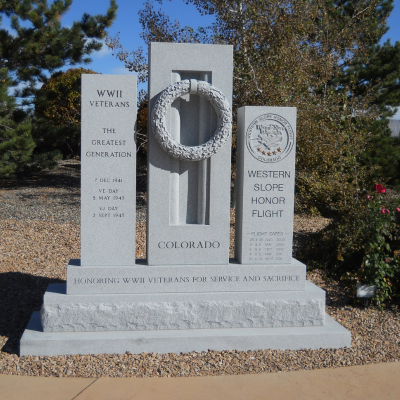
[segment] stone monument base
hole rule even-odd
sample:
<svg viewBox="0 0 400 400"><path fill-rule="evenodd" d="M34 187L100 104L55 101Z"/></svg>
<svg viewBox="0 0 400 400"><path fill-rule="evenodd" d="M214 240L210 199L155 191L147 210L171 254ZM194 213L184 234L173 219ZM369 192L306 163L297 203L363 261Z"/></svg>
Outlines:
<svg viewBox="0 0 400 400"><path fill-rule="evenodd" d="M46 292L41 312L34 313L21 339L20 346L20 355L53 355L72 354L157 352L161 353L215 350L236 350L324 348L339 348L351 345L351 333L325 314L325 292L307 280L305 291L198 293L179 293L92 295L67 295L65 284L51 284Z"/></svg>
<svg viewBox="0 0 400 400"><path fill-rule="evenodd" d="M35 312L32 317L20 341L20 356L32 355L43 356L86 354L122 354L128 351L135 354L144 352L173 353L214 350L218 351L227 350L237 350L242 351L268 349L290 350L351 347L351 333L326 314L324 326L267 328L194 329L176 330L85 332L43 332L39 312Z"/></svg>
<svg viewBox="0 0 400 400"><path fill-rule="evenodd" d="M307 281L305 291L234 292L126 294L68 295L65 291L65 284L50 284L45 294L41 312L41 321L44 332L136 331L153 330L196 329L249 328L309 326L323 326L325 318L325 291Z"/></svg>

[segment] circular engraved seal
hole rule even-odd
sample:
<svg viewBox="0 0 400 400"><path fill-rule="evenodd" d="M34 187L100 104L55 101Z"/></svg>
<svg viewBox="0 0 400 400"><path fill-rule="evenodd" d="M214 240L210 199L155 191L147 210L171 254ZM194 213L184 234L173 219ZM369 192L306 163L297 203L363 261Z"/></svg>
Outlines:
<svg viewBox="0 0 400 400"><path fill-rule="evenodd" d="M288 121L279 115L268 113L260 116L253 120L249 126L246 133L246 145L253 157L262 162L267 163L272 163L282 161L291 152L294 146L294 133L292 128Z"/></svg>
<svg viewBox="0 0 400 400"><path fill-rule="evenodd" d="M221 91L209 84L203 81L197 81L193 79L178 82L170 86L161 92L153 108L151 115L151 121L152 131L156 140L164 150L174 157L182 160L191 161L199 161L210 157L218 151L227 141L230 136L232 128L232 115L229 103ZM215 110L218 119L217 128L212 136L206 143L196 146L187 146L183 145L171 137L166 127L166 120L167 110L177 98L188 93L197 94L207 99L212 105Z"/></svg>

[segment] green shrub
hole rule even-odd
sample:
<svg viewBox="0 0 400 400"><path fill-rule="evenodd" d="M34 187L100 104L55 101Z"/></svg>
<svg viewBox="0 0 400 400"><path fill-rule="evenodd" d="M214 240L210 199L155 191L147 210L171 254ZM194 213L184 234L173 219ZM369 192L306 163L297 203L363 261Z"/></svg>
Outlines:
<svg viewBox="0 0 400 400"><path fill-rule="evenodd" d="M373 302L380 307L395 294L400 294L400 258L399 254L400 222L400 204L389 202L385 196L386 191L382 185L375 185L374 193L364 193L355 207L350 210L347 215L343 215L334 221L317 236L315 241L309 242L300 257L312 267L324 267L327 275L341 280L355 291L356 283L360 282L369 285L376 285L377 289Z"/></svg>
<svg viewBox="0 0 400 400"><path fill-rule="evenodd" d="M80 156L81 101L81 74L97 74L94 71L82 68L72 68L65 72L56 72L42 87L38 92L35 102L35 111L36 121L33 132L33 136L37 145L37 151L41 152L58 150L62 153L64 157Z"/></svg>

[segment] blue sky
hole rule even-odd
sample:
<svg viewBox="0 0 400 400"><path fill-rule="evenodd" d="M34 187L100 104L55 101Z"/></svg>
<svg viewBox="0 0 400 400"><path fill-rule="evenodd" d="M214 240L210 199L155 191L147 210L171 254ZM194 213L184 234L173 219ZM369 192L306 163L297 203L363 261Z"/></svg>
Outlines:
<svg viewBox="0 0 400 400"><path fill-rule="evenodd" d="M143 0L117 0L119 8L116 21L109 31L110 36L115 36L119 31L122 46L129 51L136 49L139 46L145 46L139 36L141 29L139 22L138 12L143 6ZM195 28L199 26L209 26L213 20L211 16L201 17L193 5L186 5L183 0L163 0L162 9L170 16L171 20L178 19L182 25L189 25ZM124 64L113 56L111 51L104 45L102 50L92 55L93 62L86 67L103 74L131 74L124 66ZM64 17L63 24L67 26L72 24L73 20L79 20L85 12L93 15L101 13L105 13L109 5L109 0L74 0L70 10ZM400 40L400 0L395 0L394 5L394 9L388 20L389 31L382 39L383 42L390 38L392 43ZM400 120L400 107L399 110L394 118ZM5 20L3 25L8 26ZM140 88L146 88L143 84ZM155 2L156 6L159 4Z"/></svg>
<svg viewBox="0 0 400 400"><path fill-rule="evenodd" d="M392 43L400 40L400 0L394 0L394 8L388 19L387 24L390 29L388 31L382 38L382 42L386 42L389 38ZM397 112L392 118L395 119L400 120L400 106Z"/></svg>
<svg viewBox="0 0 400 400"><path fill-rule="evenodd" d="M143 6L144 0L117 0L118 7L117 18L112 27L108 31L113 38L119 31L122 46L129 51L135 50L140 46L145 47L144 43L139 37L141 30L138 12ZM202 17L193 5L186 5L183 0L164 0L160 6L169 16L172 21L176 19L183 25L189 25L195 28L199 26L207 26L211 24L214 19L210 16ZM111 51L104 45L101 51L92 55L93 62L87 67L93 70L105 74L131 74L124 66L124 64L113 56ZM83 13L89 13L93 15L105 12L109 5L109 0L88 0L84 1L75 0L69 12L65 15L63 23L67 25L72 24L72 21L80 19ZM141 88L148 88L143 83ZM160 3L155 2L155 6L158 7Z"/></svg>

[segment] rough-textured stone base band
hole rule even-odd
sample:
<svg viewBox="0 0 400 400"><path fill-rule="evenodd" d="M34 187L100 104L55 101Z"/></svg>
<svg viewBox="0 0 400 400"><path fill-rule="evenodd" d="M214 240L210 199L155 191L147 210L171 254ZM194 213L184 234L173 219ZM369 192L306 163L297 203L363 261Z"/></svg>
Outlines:
<svg viewBox="0 0 400 400"><path fill-rule="evenodd" d="M80 260L71 260L67 269L67 294L140 293L177 293L253 291L253 292L270 291L305 290L306 266L293 258L290 264L276 265L242 265L232 258L228 265L212 265L148 266L145 259L136 260L136 265L128 266L100 266L84 267L80 266Z"/></svg>
<svg viewBox="0 0 400 400"><path fill-rule="evenodd" d="M156 330L242 328L296 326L315 326L324 325L325 309L325 292L307 280L306 291L250 292L189 293L126 294L90 295L65 295L65 284L51 284L45 294L41 314L42 325L45 332L129 331Z"/></svg>
<svg viewBox="0 0 400 400"><path fill-rule="evenodd" d="M351 333L326 314L324 326L305 327L263 328L204 329L178 330L101 332L59 332L44 333L41 326L39 312L35 312L32 317L20 341L20 356L32 355L45 356L84 354L99 354L103 353L114 354L122 354L128 351L134 354L155 352L160 353L200 352L209 350L238 350L242 351L268 349L292 350L303 349L338 348L351 346Z"/></svg>

